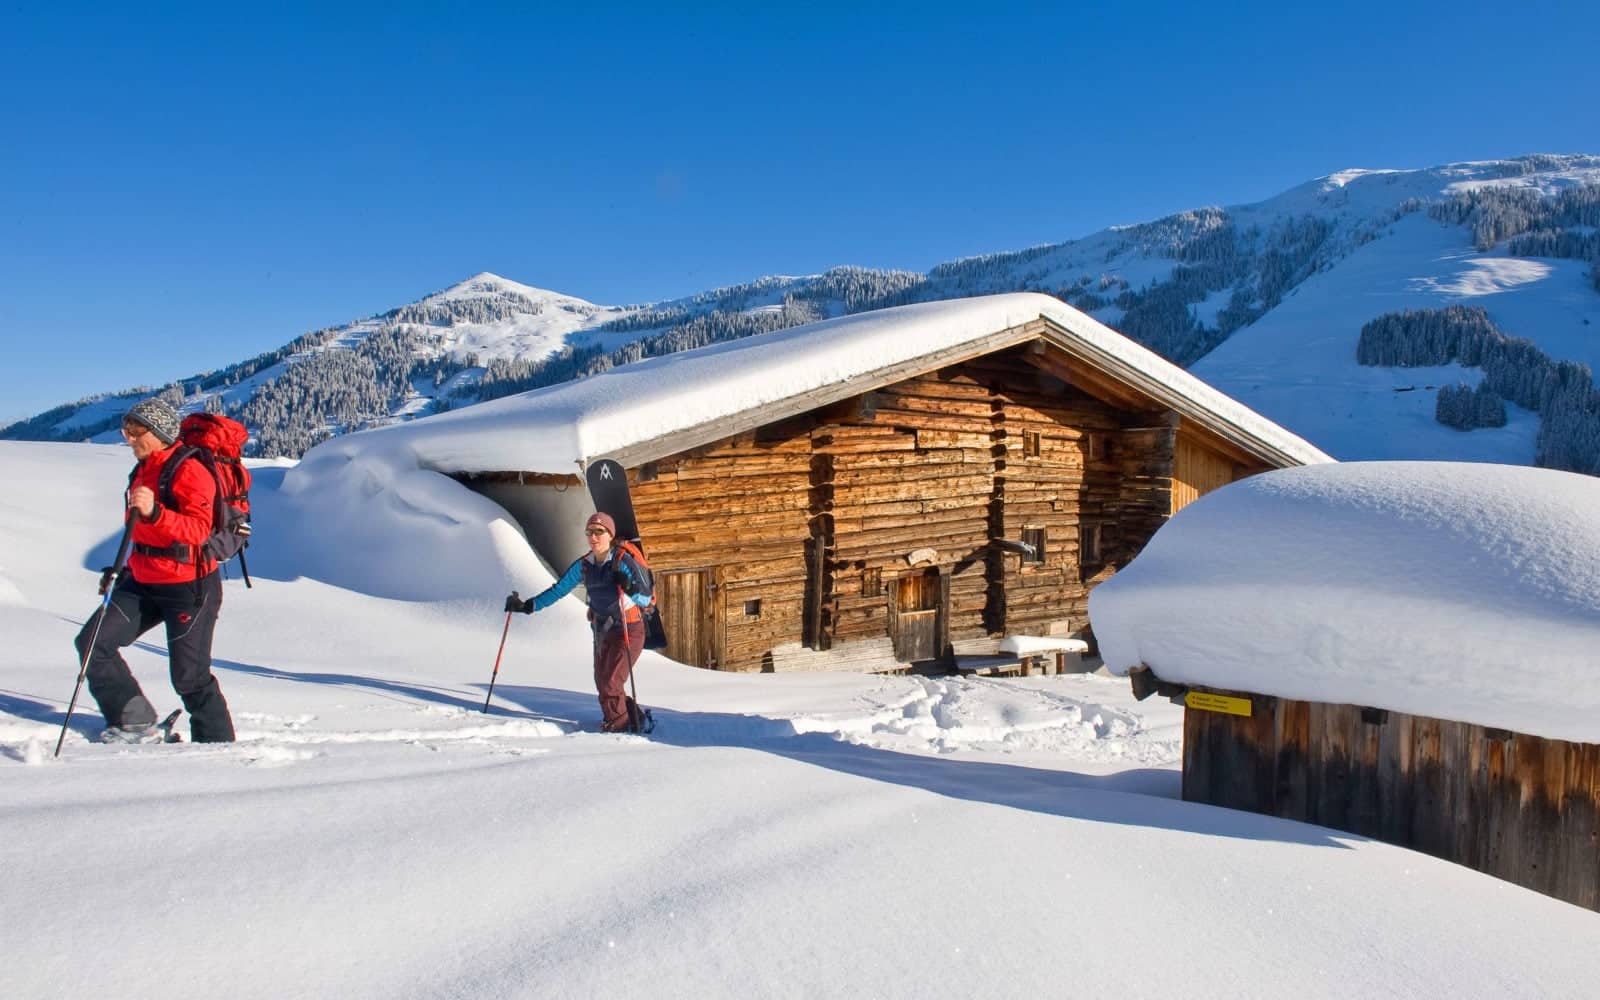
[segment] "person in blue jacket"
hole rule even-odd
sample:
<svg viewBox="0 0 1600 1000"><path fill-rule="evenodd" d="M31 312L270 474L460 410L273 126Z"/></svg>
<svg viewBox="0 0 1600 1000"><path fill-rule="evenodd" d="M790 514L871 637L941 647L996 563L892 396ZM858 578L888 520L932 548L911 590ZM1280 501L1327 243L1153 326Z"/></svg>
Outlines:
<svg viewBox="0 0 1600 1000"><path fill-rule="evenodd" d="M545 609L583 583L588 598L588 615L594 634L594 677L603 718L602 732L640 732L642 714L634 700L626 695L626 686L632 667L644 648L645 626L642 610L653 600L648 577L631 554L615 543L615 519L600 511L588 518L584 528L589 551L572 563L555 584L526 601L515 592L508 596L504 610L530 614Z"/></svg>

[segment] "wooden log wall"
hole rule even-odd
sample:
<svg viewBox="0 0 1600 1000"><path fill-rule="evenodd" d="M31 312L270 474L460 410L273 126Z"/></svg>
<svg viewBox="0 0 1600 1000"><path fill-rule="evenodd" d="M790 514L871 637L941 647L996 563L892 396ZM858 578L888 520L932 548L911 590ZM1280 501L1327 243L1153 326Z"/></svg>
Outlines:
<svg viewBox="0 0 1600 1000"><path fill-rule="evenodd" d="M1025 347L969 361L867 393L863 396L630 470L635 509L655 572L687 574L671 581L675 629L704 628L682 654L722 669L777 669L776 647L798 643L821 650L901 635L906 647L949 657L955 647L1006 633L1081 633L1087 626L1087 590L1142 547L1170 510L1174 426L1160 414L1121 410L1041 370ZM1027 531L1044 533L1044 560L1030 561L997 543L1021 543ZM1084 567L1079 544L1086 524L1099 529L1100 559Z"/></svg>
<svg viewBox="0 0 1600 1000"><path fill-rule="evenodd" d="M1090 582L1097 583L1136 556L1171 515L1171 496L1176 442L1176 424L1170 418L1160 425L1125 427L1113 444L1111 460L1117 467L1119 494L1115 517L1107 521L1102 542L1104 564Z"/></svg>
<svg viewBox="0 0 1600 1000"><path fill-rule="evenodd" d="M958 369L907 380L873 393L859 405L832 416L812 432L813 448L828 461L831 538L825 568L828 579L823 629L831 643L861 642L893 631L900 580L937 567L943 577L949 611L940 628L941 655L952 637L984 634L988 586L986 571L995 467L995 406L991 390ZM906 556L919 549L932 550L930 560L912 566Z"/></svg>
<svg viewBox="0 0 1600 1000"><path fill-rule="evenodd" d="M991 616L990 626L1004 632L1042 634L1063 628L1075 634L1086 628L1088 589L1138 552L1167 515L1164 482L1151 476L1171 472L1171 429L1164 435L1125 426L1150 422L1155 416L1122 412L1038 370L1017 354L1001 354L982 359L970 366L995 392L997 453L995 534L1002 539L1022 542L1025 530L1043 530L1046 556L1041 563L1010 552L1000 557L990 580L990 603L1001 613ZM1080 545L1085 525L1100 531L1100 559L1086 565Z"/></svg>
<svg viewBox="0 0 1600 1000"><path fill-rule="evenodd" d="M803 430L788 434L776 428L762 432L744 434L710 447L685 453L630 472L635 510L655 574L702 569L711 576L711 643L720 669L760 670L763 656L774 646L794 641L802 634L807 578L806 549L810 528L811 444ZM760 601L758 615L746 614L748 601Z"/></svg>
<svg viewBox="0 0 1600 1000"><path fill-rule="evenodd" d="M1252 702L1250 718L1189 708L1184 717L1183 799L1258 812L1339 829L1420 850L1590 909L1600 909L1600 745L1573 743L1402 713L1217 691Z"/></svg>

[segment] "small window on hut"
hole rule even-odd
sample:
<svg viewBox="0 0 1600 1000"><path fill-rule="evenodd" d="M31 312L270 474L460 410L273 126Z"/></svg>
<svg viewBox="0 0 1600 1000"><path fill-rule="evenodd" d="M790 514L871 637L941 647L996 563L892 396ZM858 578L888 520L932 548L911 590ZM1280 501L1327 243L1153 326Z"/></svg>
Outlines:
<svg viewBox="0 0 1600 1000"><path fill-rule="evenodd" d="M761 611L761 602L758 598L753 600L746 600L744 603L744 613L747 618L759 618Z"/></svg>
<svg viewBox="0 0 1600 1000"><path fill-rule="evenodd" d="M1042 444L1042 433L1035 431L1024 431L1022 437L1023 451L1024 457L1035 458L1040 456Z"/></svg>
<svg viewBox="0 0 1600 1000"><path fill-rule="evenodd" d="M1110 457L1109 436L1103 432L1087 432L1084 437L1082 447L1085 462L1101 462L1106 460Z"/></svg>
<svg viewBox="0 0 1600 1000"><path fill-rule="evenodd" d="M1025 527L1022 532L1022 542L1031 548L1031 552L1025 552L1022 557L1023 563L1043 563L1045 559L1046 531L1044 527Z"/></svg>
<svg viewBox="0 0 1600 1000"><path fill-rule="evenodd" d="M1099 567L1103 562L1101 524L1080 524L1080 543L1079 562L1082 567Z"/></svg>
<svg viewBox="0 0 1600 1000"><path fill-rule="evenodd" d="M877 597L882 595L881 568L871 568L862 570L861 583L861 593L863 597Z"/></svg>

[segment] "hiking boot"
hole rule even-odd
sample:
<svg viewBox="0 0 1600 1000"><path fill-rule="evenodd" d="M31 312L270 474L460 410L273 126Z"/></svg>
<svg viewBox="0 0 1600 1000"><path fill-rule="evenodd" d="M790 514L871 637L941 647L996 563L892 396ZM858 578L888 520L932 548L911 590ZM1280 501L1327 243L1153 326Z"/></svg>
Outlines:
<svg viewBox="0 0 1600 1000"><path fill-rule="evenodd" d="M165 735L155 723L142 725L128 726L108 726L98 735L101 743L124 744L156 743L163 742Z"/></svg>

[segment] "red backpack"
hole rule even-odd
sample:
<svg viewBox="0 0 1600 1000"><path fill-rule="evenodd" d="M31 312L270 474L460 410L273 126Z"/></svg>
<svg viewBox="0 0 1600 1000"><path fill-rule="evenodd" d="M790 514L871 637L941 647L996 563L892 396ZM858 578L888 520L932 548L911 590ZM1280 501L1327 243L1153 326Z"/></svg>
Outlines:
<svg viewBox="0 0 1600 1000"><path fill-rule="evenodd" d="M172 482L179 466L188 458L197 459L210 473L218 488L213 507L213 532L201 546L205 554L220 564L237 555L246 586L251 586L244 557L251 535L249 490L252 476L241 460L241 450L248 439L248 431L241 423L219 414L201 412L188 415L181 422L178 448L163 467L159 481L159 495L164 505L180 510L172 491Z"/></svg>

